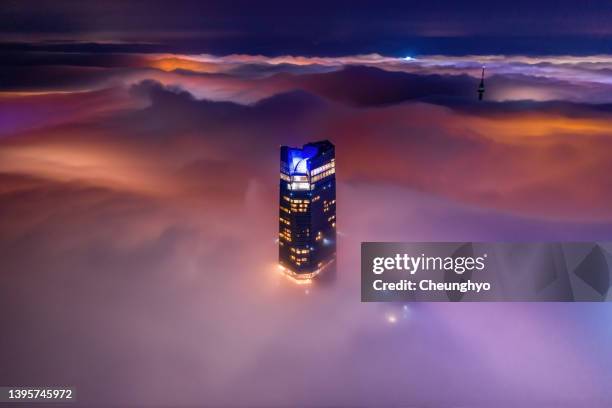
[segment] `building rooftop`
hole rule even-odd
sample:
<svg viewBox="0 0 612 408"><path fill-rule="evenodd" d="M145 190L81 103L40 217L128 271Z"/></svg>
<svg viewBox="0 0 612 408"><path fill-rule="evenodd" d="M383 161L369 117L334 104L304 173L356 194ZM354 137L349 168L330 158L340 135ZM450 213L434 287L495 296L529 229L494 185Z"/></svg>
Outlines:
<svg viewBox="0 0 612 408"><path fill-rule="evenodd" d="M319 155L330 149L333 148L333 144L326 140L305 144L302 148L298 148L285 146L287 154L286 160L289 167L289 175L302 174L307 174L310 170L309 166L311 162L308 160Z"/></svg>

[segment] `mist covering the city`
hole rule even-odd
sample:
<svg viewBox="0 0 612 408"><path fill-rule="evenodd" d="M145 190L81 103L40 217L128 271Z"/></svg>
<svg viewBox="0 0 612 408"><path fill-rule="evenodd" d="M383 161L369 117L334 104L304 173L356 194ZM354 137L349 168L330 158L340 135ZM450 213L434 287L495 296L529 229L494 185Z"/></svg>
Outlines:
<svg viewBox="0 0 612 408"><path fill-rule="evenodd" d="M524 1L479 2L440 0L395 3L371 2L118 1L90 2L5 0L0 13L0 386L68 386L76 388L77 406L96 407L475 407L609 407L612 402L612 311L607 303L500 303L360 302L360 245L365 242L524 242L609 241L612 234L612 35L610 2ZM279 154L282 146L298 147L325 139L335 145L335 218L326 218L335 231L335 263L308 285L295 284L279 270ZM489 271L490 252L482 271L465 271L456 261L447 272L458 285L472 272L474 280ZM409 264L406 279L427 280L435 271ZM392 275L387 269L377 279Z"/></svg>
<svg viewBox="0 0 612 408"><path fill-rule="evenodd" d="M536 308L520 304L455 305L447 304L359 304L359 244L364 241L489 240L606 238L612 231L609 182L609 113L580 102L587 98L605 103L612 98L607 76L598 74L612 63L607 58L523 57L417 57L411 60L374 55L331 58L233 56L133 55L136 66L97 69L56 67L80 73L64 85L65 93L2 96L11 116L1 124L0 250L3 268L0 302L6 324L14 328L2 340L5 365L12 369L1 376L4 381L32 384L67 383L105 403L192 403L205 395L210 405L290 405L297 398L305 404L389 405L405 401L430 401L433 392L441 402L513 395L514 401L608 396L610 371L592 359L584 337L585 330L593 334L590 341L604 341L604 328L588 322L596 317L609 318L609 311L600 305L541 304ZM278 196L278 148L290 134L292 146L328 137L337 146L337 263L334 281L303 288L288 282L277 270ZM488 66L487 104L477 105L475 92L483 62ZM42 78L22 91L49 90L55 82ZM544 60L550 79L538 77ZM512 73L519 67L525 74L519 79ZM579 159L586 153L590 158L588 167ZM355 78L369 92L354 88ZM459 91L463 99L443 97Z"/></svg>

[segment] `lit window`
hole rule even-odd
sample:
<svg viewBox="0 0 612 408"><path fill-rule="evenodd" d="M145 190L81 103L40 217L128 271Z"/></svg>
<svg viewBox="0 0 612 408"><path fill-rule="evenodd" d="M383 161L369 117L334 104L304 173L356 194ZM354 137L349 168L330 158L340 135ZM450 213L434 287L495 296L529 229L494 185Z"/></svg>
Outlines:
<svg viewBox="0 0 612 408"><path fill-rule="evenodd" d="M289 184L288 185L289 189L292 190L309 190L310 188L310 184L307 182L293 182Z"/></svg>

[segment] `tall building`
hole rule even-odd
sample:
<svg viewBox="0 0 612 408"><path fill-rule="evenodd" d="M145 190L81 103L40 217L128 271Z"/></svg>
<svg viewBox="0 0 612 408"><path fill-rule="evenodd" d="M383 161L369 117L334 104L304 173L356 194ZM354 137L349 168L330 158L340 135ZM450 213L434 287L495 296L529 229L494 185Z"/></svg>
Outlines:
<svg viewBox="0 0 612 408"><path fill-rule="evenodd" d="M483 97L485 92L484 77L485 72L485 68L483 65L482 70L481 79L480 84L478 88L478 98L479 100L483 100Z"/></svg>
<svg viewBox="0 0 612 408"><path fill-rule="evenodd" d="M286 275L301 283L308 282L317 275L330 263L335 259L336 247L336 193L335 170L335 146L330 142L325 140L307 144L300 148L281 146L280 163L279 241L279 262Z"/></svg>

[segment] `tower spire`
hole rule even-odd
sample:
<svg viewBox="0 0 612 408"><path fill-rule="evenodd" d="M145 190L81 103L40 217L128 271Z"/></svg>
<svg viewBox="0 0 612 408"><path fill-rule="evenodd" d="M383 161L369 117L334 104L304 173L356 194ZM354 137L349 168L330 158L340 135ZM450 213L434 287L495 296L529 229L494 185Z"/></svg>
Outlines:
<svg viewBox="0 0 612 408"><path fill-rule="evenodd" d="M482 72L480 84L478 88L478 98L479 100L483 100L483 98L485 91L484 78L485 70L485 66L482 67Z"/></svg>

